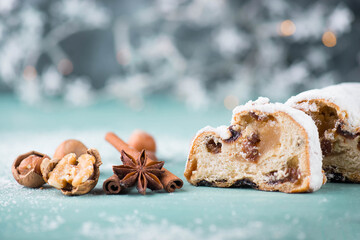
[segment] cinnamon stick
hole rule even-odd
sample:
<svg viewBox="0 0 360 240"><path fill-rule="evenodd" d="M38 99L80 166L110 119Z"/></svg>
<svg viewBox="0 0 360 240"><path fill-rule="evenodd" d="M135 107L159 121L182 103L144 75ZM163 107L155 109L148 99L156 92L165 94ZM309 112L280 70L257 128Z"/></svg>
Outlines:
<svg viewBox="0 0 360 240"><path fill-rule="evenodd" d="M165 190L170 193L175 191L177 189L181 189L183 185L183 181L175 175L169 171L163 167L164 173L160 178L160 180ZM139 156L140 152L135 149L131 147L114 133L112 132L108 132L105 137L105 140L109 142L112 145L120 152L123 150L129 154L136 158ZM151 162L155 161L148 157L148 161L153 161Z"/></svg>
<svg viewBox="0 0 360 240"><path fill-rule="evenodd" d="M104 181L103 185L103 189L105 193L109 195L112 194L119 194L122 190L122 188L120 184L120 180L116 174L113 175Z"/></svg>

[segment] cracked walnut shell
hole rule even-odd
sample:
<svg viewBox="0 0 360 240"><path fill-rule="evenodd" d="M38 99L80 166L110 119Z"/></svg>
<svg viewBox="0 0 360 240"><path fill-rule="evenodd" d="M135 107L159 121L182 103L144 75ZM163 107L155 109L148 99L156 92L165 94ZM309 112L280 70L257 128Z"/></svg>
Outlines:
<svg viewBox="0 0 360 240"><path fill-rule="evenodd" d="M63 194L68 196L75 195L82 195L87 193L91 191L96 185L98 181L100 173L99 167L102 163L100 155L96 149L88 149L86 153L83 154L78 157L75 153L70 153L66 155L61 159L45 159L41 165L41 171L43 175L44 180L50 185L62 191Z"/></svg>
<svg viewBox="0 0 360 240"><path fill-rule="evenodd" d="M21 155L17 157L13 163L12 168L12 173L16 181L20 184L27 187L34 188L38 188L45 184L40 168L41 163L46 159L49 160L49 156L35 151L31 151Z"/></svg>

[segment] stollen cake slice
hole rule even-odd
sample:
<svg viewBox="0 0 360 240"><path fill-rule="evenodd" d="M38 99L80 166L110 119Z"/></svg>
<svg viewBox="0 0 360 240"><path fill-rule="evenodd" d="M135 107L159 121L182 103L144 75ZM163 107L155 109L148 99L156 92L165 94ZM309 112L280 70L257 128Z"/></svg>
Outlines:
<svg viewBox="0 0 360 240"><path fill-rule="evenodd" d="M250 187L267 191L279 191L288 193L305 192L312 192L318 190L325 180L322 171L322 157L318 134L316 126L311 118L303 112L280 103L270 103L268 98L259 98L256 102L250 101L245 105L236 107L233 111L233 115L230 127L222 126L217 128L207 127L200 130L194 138L191 146L184 174L189 183L198 186L229 187Z"/></svg>
<svg viewBox="0 0 360 240"><path fill-rule="evenodd" d="M321 89L316 89L304 92L290 98L286 103L288 105L303 111L313 118L317 126L321 143L323 158L323 168L328 179L335 182L351 182L360 183L360 83L344 83L331 86Z"/></svg>

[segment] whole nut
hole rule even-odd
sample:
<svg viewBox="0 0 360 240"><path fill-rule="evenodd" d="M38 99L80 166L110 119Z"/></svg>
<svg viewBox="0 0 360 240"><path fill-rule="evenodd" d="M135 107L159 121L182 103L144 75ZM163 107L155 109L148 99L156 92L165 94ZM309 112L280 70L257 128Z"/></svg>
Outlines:
<svg viewBox="0 0 360 240"><path fill-rule="evenodd" d="M144 131L140 130L135 130L131 135L128 141L128 145L136 149L136 150L140 152L144 149L146 150L146 153L150 159L157 161L156 152L156 143L153 137L149 134Z"/></svg>
<svg viewBox="0 0 360 240"><path fill-rule="evenodd" d="M50 185L60 190L65 195L71 196L74 195L82 195L87 193L93 189L96 185L98 181L100 174L99 168L102 163L100 155L96 149L88 149L86 152L80 155L75 155L74 153L70 153L66 155L61 159L55 158L51 160L45 158L41 165L41 171L43 175L44 180ZM89 166L89 162L91 162L91 166ZM86 165L83 165L84 161Z"/></svg>
<svg viewBox="0 0 360 240"><path fill-rule="evenodd" d="M47 155L34 151L29 152L21 155L16 158L13 163L12 168L12 173L16 181L20 184L27 187L34 188L38 188L45 184L40 168L41 164L44 159L50 159Z"/></svg>
<svg viewBox="0 0 360 240"><path fill-rule="evenodd" d="M55 151L54 156L53 154L53 159L61 159L66 155L70 153L74 153L78 156L79 156L87 152L88 149L87 148L83 143L77 140L73 139L68 139L70 140L66 140L59 145Z"/></svg>

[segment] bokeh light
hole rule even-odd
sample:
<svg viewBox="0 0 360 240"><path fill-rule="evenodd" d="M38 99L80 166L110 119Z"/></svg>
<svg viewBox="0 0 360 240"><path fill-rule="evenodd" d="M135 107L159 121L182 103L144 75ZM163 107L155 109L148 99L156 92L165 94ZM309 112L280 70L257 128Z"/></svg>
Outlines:
<svg viewBox="0 0 360 240"><path fill-rule="evenodd" d="M281 22L279 30L280 34L280 35L285 36L290 36L294 34L296 30L296 26L293 21L289 20L284 20L286 21Z"/></svg>
<svg viewBox="0 0 360 240"><path fill-rule="evenodd" d="M124 49L125 50L119 51L117 52L116 56L117 60L120 65L127 65L129 64L130 56L128 51Z"/></svg>
<svg viewBox="0 0 360 240"><path fill-rule="evenodd" d="M26 66L23 72L23 75L24 79L29 81L31 80L35 80L37 76L37 72L35 68L36 67L30 66Z"/></svg>
<svg viewBox="0 0 360 240"><path fill-rule="evenodd" d="M57 67L59 72L60 73L65 76L66 75L68 75L73 72L73 66L72 62L68 59L64 59L60 60Z"/></svg>
<svg viewBox="0 0 360 240"><path fill-rule="evenodd" d="M336 46L337 42L337 40L336 36L333 32L329 31L328 31L323 34L322 39L323 44L327 47L332 47Z"/></svg>
<svg viewBox="0 0 360 240"><path fill-rule="evenodd" d="M225 108L229 109L230 110L231 110L239 104L239 100L238 97L237 97L233 95L229 95L224 98L224 104Z"/></svg>

